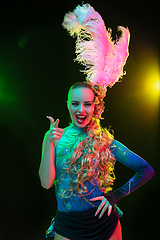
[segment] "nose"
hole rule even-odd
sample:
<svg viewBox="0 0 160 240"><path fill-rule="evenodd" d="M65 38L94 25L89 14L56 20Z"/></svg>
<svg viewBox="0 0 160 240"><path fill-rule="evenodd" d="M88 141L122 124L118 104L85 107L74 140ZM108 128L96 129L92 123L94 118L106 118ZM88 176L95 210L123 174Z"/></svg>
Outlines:
<svg viewBox="0 0 160 240"><path fill-rule="evenodd" d="M80 104L79 107L78 111L81 113L85 112L85 109L83 104Z"/></svg>

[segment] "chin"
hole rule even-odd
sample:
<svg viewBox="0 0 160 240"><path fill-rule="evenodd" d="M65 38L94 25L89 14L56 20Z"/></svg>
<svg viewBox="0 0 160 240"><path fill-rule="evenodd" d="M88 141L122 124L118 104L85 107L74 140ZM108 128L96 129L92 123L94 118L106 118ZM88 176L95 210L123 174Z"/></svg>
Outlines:
<svg viewBox="0 0 160 240"><path fill-rule="evenodd" d="M75 123L76 126L80 128L85 128L87 124L81 124Z"/></svg>
<svg viewBox="0 0 160 240"><path fill-rule="evenodd" d="M87 121L83 123L78 123L76 120L72 122L76 125L76 126L80 128L84 128L88 125L88 121Z"/></svg>

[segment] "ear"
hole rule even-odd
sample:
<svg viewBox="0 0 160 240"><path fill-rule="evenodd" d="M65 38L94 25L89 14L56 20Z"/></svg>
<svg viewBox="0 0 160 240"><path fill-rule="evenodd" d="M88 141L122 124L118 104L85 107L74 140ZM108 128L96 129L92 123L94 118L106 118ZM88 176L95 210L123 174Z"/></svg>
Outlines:
<svg viewBox="0 0 160 240"><path fill-rule="evenodd" d="M69 110L69 101L68 100L66 101L68 110Z"/></svg>

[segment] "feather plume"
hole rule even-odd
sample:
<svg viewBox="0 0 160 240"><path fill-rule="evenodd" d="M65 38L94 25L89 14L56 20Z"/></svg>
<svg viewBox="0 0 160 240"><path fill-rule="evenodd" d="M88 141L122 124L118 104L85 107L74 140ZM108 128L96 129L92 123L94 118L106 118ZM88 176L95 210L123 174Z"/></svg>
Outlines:
<svg viewBox="0 0 160 240"><path fill-rule="evenodd" d="M76 60L86 68L82 71L87 75L87 81L92 83L94 86L98 84L101 86L110 87L116 82L125 74L123 71L123 67L129 54L128 49L130 34L128 28L118 27L118 30L122 32L122 36L117 41L112 41L111 34L112 33L111 28L107 31L103 20L99 13L95 11L93 7L88 4L83 4L82 6L78 5L73 11L65 15L64 20L62 24L64 28L68 30L71 36L77 36L76 45Z"/></svg>

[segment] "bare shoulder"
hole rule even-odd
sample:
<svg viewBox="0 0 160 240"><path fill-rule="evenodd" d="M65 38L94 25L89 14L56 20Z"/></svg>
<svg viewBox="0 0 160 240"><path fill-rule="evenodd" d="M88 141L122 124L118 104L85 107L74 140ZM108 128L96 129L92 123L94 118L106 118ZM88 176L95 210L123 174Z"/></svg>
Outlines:
<svg viewBox="0 0 160 240"><path fill-rule="evenodd" d="M64 135L67 130L68 130L69 126L64 128L63 127L63 132L62 137ZM54 144L55 149L60 139L57 139L54 143Z"/></svg>

